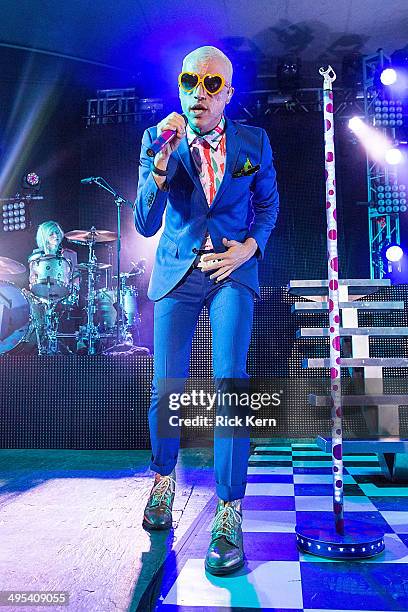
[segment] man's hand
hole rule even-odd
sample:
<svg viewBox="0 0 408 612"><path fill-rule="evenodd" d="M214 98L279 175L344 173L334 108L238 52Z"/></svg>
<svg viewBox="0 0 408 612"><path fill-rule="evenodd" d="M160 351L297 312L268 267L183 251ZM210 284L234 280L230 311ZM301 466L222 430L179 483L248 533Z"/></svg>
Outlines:
<svg viewBox="0 0 408 612"><path fill-rule="evenodd" d="M159 161L161 159L168 159L173 152L177 149L181 141L186 136L186 123L184 118L180 113L173 112L157 124L157 137L163 132L167 130L172 130L176 132L176 136L156 155L155 161Z"/></svg>
<svg viewBox="0 0 408 612"><path fill-rule="evenodd" d="M169 157L178 147L181 141L185 137L186 131L186 125L184 117L180 114L173 112L162 120L157 126L157 137L164 131L169 129L176 131L176 136L160 151L156 155L154 159L154 165L158 168L165 171L167 168ZM163 188L167 178L154 174L154 179L159 188Z"/></svg>
<svg viewBox="0 0 408 612"><path fill-rule="evenodd" d="M217 282L226 278L236 269L251 258L256 252L258 245L254 238L250 237L243 243L234 240L230 240L223 238L222 242L227 248L226 253L214 253L207 255L203 255L198 265L203 271L217 270L209 277Z"/></svg>

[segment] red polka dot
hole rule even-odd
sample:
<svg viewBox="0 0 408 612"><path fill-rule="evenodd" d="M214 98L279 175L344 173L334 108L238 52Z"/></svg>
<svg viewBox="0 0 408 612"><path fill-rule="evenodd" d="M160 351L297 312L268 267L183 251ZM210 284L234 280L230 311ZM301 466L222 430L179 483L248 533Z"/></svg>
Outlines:
<svg viewBox="0 0 408 612"><path fill-rule="evenodd" d="M332 344L333 348L337 351L340 351L340 338L341 337L337 336L332 340Z"/></svg>
<svg viewBox="0 0 408 612"><path fill-rule="evenodd" d="M334 112L333 111L333 105L332 103L328 103L326 106L326 111L330 113Z"/></svg>
<svg viewBox="0 0 408 612"><path fill-rule="evenodd" d="M328 152L326 156L326 161L328 162L332 162L334 158L333 152Z"/></svg>
<svg viewBox="0 0 408 612"><path fill-rule="evenodd" d="M334 190L330 189L328 192L329 195L334 195Z"/></svg>
<svg viewBox="0 0 408 612"><path fill-rule="evenodd" d="M329 281L329 285L330 289L334 290L338 288L338 281L335 279L333 279Z"/></svg>
<svg viewBox="0 0 408 612"><path fill-rule="evenodd" d="M326 131L329 131L331 128L332 124L331 124L330 120L326 119L325 122L325 127Z"/></svg>
<svg viewBox="0 0 408 612"><path fill-rule="evenodd" d="M333 230L329 230L328 235L329 239L331 240L335 240L337 238L337 234L336 230L332 229Z"/></svg>
<svg viewBox="0 0 408 612"><path fill-rule="evenodd" d="M338 259L339 258L335 257L330 261L330 265L333 270L337 272L338 270Z"/></svg>
<svg viewBox="0 0 408 612"><path fill-rule="evenodd" d="M326 209L329 209L331 207L331 203L330 201L326 201Z"/></svg>

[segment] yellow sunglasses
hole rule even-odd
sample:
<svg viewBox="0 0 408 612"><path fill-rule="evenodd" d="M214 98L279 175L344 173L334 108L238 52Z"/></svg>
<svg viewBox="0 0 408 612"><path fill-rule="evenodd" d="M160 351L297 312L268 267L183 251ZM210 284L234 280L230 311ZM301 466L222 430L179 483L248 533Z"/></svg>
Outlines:
<svg viewBox="0 0 408 612"><path fill-rule="evenodd" d="M220 92L224 85L230 86L230 83L227 83L222 75L218 74L206 74L203 76L193 72L181 72L178 77L178 83L180 88L187 93L191 93L201 82L204 88L210 95L214 95Z"/></svg>

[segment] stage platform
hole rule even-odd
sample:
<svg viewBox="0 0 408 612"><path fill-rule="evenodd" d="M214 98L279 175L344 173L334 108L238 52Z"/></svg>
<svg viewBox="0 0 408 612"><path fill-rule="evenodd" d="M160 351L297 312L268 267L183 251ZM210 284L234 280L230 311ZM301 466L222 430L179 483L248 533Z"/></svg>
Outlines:
<svg viewBox="0 0 408 612"><path fill-rule="evenodd" d="M205 572L204 562L215 505L211 447L182 449L179 455L173 529L168 532L145 532L141 526L143 511L152 483L152 475L146 468L150 453L146 451L88 451L0 450L0 499L2 530L0 562L0 588L19 590L61 590L70 592L70 606L55 609L79 612L212 612L224 610L278 610L286 612L400 611L408 609L407 573L408 569L408 488L387 482L382 476L376 456L359 454L345 457L345 517L356 517L377 525L385 531L386 550L375 558L353 562L336 562L301 554L296 547L295 524L298 519L313 515L331 514L331 458L308 439L295 442L266 440L252 445L243 511L243 527L247 564L234 575L216 578Z"/></svg>

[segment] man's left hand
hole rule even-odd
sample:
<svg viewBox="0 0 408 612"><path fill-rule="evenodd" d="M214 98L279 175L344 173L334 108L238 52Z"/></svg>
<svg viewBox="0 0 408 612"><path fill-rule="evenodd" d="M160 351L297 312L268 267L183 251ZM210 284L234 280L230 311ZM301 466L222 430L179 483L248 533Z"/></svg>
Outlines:
<svg viewBox="0 0 408 612"><path fill-rule="evenodd" d="M226 278L236 269L251 258L256 252L258 245L254 238L250 237L242 243L235 240L229 240L224 237L222 241L227 250L225 253L212 253L208 255L203 255L198 265L203 271L217 270L209 277L217 282Z"/></svg>

